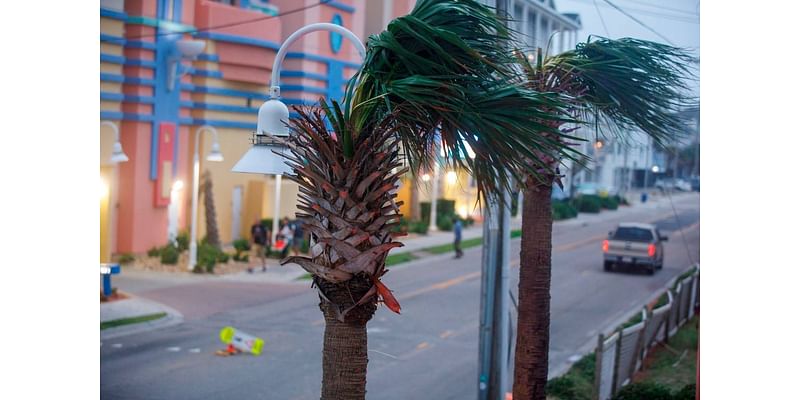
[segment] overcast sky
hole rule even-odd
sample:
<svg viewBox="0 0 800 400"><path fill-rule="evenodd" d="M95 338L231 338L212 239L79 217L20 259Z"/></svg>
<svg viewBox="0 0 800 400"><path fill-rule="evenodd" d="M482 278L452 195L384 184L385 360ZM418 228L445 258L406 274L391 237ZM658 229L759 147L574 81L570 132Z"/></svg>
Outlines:
<svg viewBox="0 0 800 400"><path fill-rule="evenodd" d="M615 5L619 7L666 38L676 46L691 49L696 56L700 57L700 0L672 0L668 1L646 0L609 0ZM630 37L655 41L670 44L661 37L644 27L614 8L604 0L555 0L556 9L561 13L575 12L580 15L583 28L578 35L578 41L585 41L589 34L615 38ZM699 95L699 81L693 86L697 87L695 95Z"/></svg>

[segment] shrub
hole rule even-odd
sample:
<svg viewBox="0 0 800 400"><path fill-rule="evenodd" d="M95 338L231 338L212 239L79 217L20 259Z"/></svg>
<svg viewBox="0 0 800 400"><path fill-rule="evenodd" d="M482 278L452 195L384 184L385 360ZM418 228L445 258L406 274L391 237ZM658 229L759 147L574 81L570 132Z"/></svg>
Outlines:
<svg viewBox="0 0 800 400"><path fill-rule="evenodd" d="M248 262L249 260L249 255L247 254L241 254L237 253L232 256L232 257L234 261L241 262Z"/></svg>
<svg viewBox="0 0 800 400"><path fill-rule="evenodd" d="M573 205L568 202L564 201L552 201L553 220L561 220L576 217L578 213L577 209Z"/></svg>
<svg viewBox="0 0 800 400"><path fill-rule="evenodd" d="M673 400L672 394L669 388L660 384L649 382L640 382L623 387L611 400L639 400L643 399L652 400Z"/></svg>
<svg viewBox="0 0 800 400"><path fill-rule="evenodd" d="M547 382L545 389L548 398L552 396L559 399L570 400L590 400L590 396L587 396L584 390L579 389L577 381L575 377L571 375L565 375L552 379Z"/></svg>
<svg viewBox="0 0 800 400"><path fill-rule="evenodd" d="M680 390L673 395L673 400L694 400L696 397L696 384L692 383L694 384L689 384L685 386Z"/></svg>
<svg viewBox="0 0 800 400"><path fill-rule="evenodd" d="M154 246L147 251L147 256L150 257L160 257L161 252L161 248Z"/></svg>
<svg viewBox="0 0 800 400"><path fill-rule="evenodd" d="M430 225L423 220L419 220L417 221L410 221L408 225L408 231L413 233L422 234L427 234L428 229Z"/></svg>
<svg viewBox="0 0 800 400"><path fill-rule="evenodd" d="M219 263L223 264L228 262L230 258L230 256L229 254L224 252L220 252L218 255L217 260Z"/></svg>
<svg viewBox="0 0 800 400"><path fill-rule="evenodd" d="M602 207L600 197L593 195L581 195L583 196L576 197L573 201L573 205L579 212L592 213L599 213Z"/></svg>
<svg viewBox="0 0 800 400"><path fill-rule="evenodd" d="M179 253L178 248L171 244L168 244L161 249L160 256L160 260L162 264L173 265L177 264L179 257Z"/></svg>
<svg viewBox="0 0 800 400"><path fill-rule="evenodd" d="M472 216L468 216L465 220L464 218L464 226L467 227L474 225L475 221L473 217Z"/></svg>
<svg viewBox="0 0 800 400"><path fill-rule="evenodd" d="M454 222L453 223L454 215L452 214L445 214L441 215L437 215L437 226L439 230L446 231L452 231Z"/></svg>
<svg viewBox="0 0 800 400"><path fill-rule="evenodd" d="M134 261L135 261L135 256L131 253L122 253L117 256L117 259L118 263L123 265L128 264Z"/></svg>
<svg viewBox="0 0 800 400"><path fill-rule="evenodd" d="M616 196L612 197L601 197L600 199L602 208L612 210L616 210L618 207L618 198L619 197Z"/></svg>
<svg viewBox="0 0 800 400"><path fill-rule="evenodd" d="M213 273L215 267L217 262L221 262L220 257L225 257L227 262L227 255L222 251L210 244L206 243L201 243L198 249L198 259L196 268L202 268L206 272ZM202 272L201 270L196 272Z"/></svg>
<svg viewBox="0 0 800 400"><path fill-rule="evenodd" d="M439 220L440 216L447 215L455 215L455 200L441 199L437 199L437 223ZM430 224L431 206L431 202L420 202L420 209L422 220Z"/></svg>
<svg viewBox="0 0 800 400"><path fill-rule="evenodd" d="M268 231L272 229L273 218L266 218L265 219L261 219L260 224Z"/></svg>
<svg viewBox="0 0 800 400"><path fill-rule="evenodd" d="M394 233L400 233L405 234L409 231L410 223L406 218L402 217L400 217L399 223L393 226L390 231Z"/></svg>
<svg viewBox="0 0 800 400"><path fill-rule="evenodd" d="M188 249L189 245L189 233L185 231L181 231L177 236L176 239L177 247L180 253L181 252L185 251Z"/></svg>
<svg viewBox="0 0 800 400"><path fill-rule="evenodd" d="M236 239L233 243L233 245L237 252L241 253L242 252L250 250L251 247L249 241L245 239L241 238L240 239Z"/></svg>

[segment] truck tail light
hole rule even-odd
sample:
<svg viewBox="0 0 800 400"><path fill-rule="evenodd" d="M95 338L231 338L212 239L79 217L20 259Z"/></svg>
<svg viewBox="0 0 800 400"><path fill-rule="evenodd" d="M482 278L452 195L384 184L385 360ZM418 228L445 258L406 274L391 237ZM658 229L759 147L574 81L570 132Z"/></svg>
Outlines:
<svg viewBox="0 0 800 400"><path fill-rule="evenodd" d="M607 240L603 240L602 247L603 252L606 253L608 252L609 248L609 241Z"/></svg>
<svg viewBox="0 0 800 400"><path fill-rule="evenodd" d="M649 244L648 249L648 256L650 257L654 257L656 253L656 248L655 244Z"/></svg>

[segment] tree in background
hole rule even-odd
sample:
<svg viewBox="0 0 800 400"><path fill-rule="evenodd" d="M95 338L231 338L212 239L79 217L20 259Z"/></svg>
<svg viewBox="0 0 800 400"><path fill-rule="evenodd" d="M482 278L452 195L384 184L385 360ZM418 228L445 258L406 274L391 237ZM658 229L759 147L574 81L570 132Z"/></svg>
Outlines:
<svg viewBox="0 0 800 400"><path fill-rule="evenodd" d="M207 243L218 249L221 249L221 244L217 222L216 215L213 192L213 188L210 171L207 170L203 173L201 186L200 188L203 194L204 200L206 227L206 235L205 239Z"/></svg>
<svg viewBox="0 0 800 400"><path fill-rule="evenodd" d="M528 88L538 92L559 94L567 106L560 109L545 107L536 110L560 117L546 122L550 130L541 132L541 136L549 139L559 151L538 151L532 162L538 167L534 174L527 173L525 180L520 262L518 325L514 371L513 398L545 400L545 386L547 381L550 322L550 304L552 229L551 192L554 184L561 185L559 167L563 159L559 156L574 145L563 136L554 135L549 131L571 132L579 126L608 126L612 135L624 138L636 129L643 131L662 146L685 132L685 125L676 112L689 104L687 81L693 74L689 68L693 59L685 50L653 42L628 38L613 40L603 38L591 39L585 43L579 43L575 49L550 57L543 57L540 49L534 66L523 56L518 57L528 78Z"/></svg>

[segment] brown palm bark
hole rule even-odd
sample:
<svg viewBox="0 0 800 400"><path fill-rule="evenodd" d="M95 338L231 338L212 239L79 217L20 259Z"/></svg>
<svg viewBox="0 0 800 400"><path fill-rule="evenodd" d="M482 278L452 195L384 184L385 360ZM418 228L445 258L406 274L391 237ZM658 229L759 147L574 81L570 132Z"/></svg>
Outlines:
<svg viewBox="0 0 800 400"><path fill-rule="evenodd" d="M364 400L366 393L366 376L368 359L367 352L367 323L372 317L377 308L375 302L368 302L355 308L346 314L343 322L339 320L335 304L351 306L369 291L373 284L366 275L360 275L348 281L336 284L320 279L315 279L316 283L331 301L321 300L319 306L324 316L326 323L323 342L323 374L321 400Z"/></svg>
<svg viewBox="0 0 800 400"><path fill-rule="evenodd" d="M205 213L206 219L206 242L211 245L219 249L221 248L221 244L216 217L216 212L213 194L213 189L210 171L205 171L203 175L203 182L201 186L204 198Z"/></svg>
<svg viewBox="0 0 800 400"><path fill-rule="evenodd" d="M518 324L514 371L513 399L545 400L545 386L547 382L550 321L550 298L552 235L552 219L551 202L552 180L543 184L530 178L523 199L523 204L520 267Z"/></svg>

